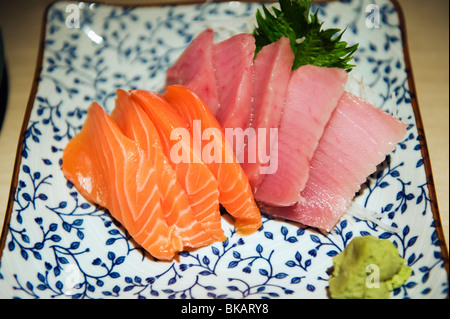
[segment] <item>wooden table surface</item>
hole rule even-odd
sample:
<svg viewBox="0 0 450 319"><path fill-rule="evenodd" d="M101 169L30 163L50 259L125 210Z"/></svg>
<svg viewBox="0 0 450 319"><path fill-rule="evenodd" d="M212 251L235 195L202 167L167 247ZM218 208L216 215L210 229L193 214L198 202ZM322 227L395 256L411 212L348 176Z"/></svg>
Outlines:
<svg viewBox="0 0 450 319"><path fill-rule="evenodd" d="M449 47L449 0L398 0L405 16L407 35L415 83L430 156L440 213L448 250L449 210ZM20 0L8 1L0 0L0 24L3 34L6 60L8 68L10 85L7 110L0 136L0 231L3 224L10 191L10 187L18 142L24 115L30 92L36 65L41 28L45 9L52 0ZM151 3L162 0L133 0L132 3ZM101 2L116 3L125 3L125 0L107 0ZM178 0L178 2L189 2L190 0Z"/></svg>

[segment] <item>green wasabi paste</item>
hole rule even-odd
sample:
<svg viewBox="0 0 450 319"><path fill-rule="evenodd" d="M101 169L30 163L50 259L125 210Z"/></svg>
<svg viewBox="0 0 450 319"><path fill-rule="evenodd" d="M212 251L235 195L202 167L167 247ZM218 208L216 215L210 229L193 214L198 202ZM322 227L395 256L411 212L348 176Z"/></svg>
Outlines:
<svg viewBox="0 0 450 319"><path fill-rule="evenodd" d="M393 290L402 286L410 276L412 271L410 267L404 264L404 260L399 256L397 248L389 241L368 235L354 238L344 250L333 258L334 270L329 280L329 290L331 298L340 299L388 299Z"/></svg>

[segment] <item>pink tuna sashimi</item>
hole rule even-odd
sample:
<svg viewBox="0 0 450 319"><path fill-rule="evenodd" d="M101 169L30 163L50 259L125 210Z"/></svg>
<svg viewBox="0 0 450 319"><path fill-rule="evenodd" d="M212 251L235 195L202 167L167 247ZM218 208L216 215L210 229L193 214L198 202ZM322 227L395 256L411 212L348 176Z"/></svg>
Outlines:
<svg viewBox="0 0 450 319"><path fill-rule="evenodd" d="M344 87L347 80L347 73L344 69L320 67L311 65L304 65L292 72L289 84L283 113L278 131L278 149L271 154L271 160L278 160L278 170L272 174L267 174L255 194L255 200L273 206L290 206L301 200L300 192L304 189L309 175L310 162L325 128L340 98L344 92Z"/></svg>
<svg viewBox="0 0 450 319"><path fill-rule="evenodd" d="M306 199L290 207L265 207L264 209L269 215L299 222L303 224L327 230L331 230L345 212L359 188L368 176L376 170L376 166L384 160L386 155L395 149L396 145L404 136L406 132L406 125L389 114L379 109L349 93L345 92L339 101L337 107L328 123L311 162L310 175L302 195Z"/></svg>
<svg viewBox="0 0 450 319"><path fill-rule="evenodd" d="M284 36L277 41L262 48L258 53L254 62L253 95L252 111L249 127L255 129L255 134L249 136L243 152L244 157L238 156L254 192L263 180L269 164L267 158L271 152L270 148L277 140L276 136L270 132L270 128L278 129L294 58L289 39Z"/></svg>
<svg viewBox="0 0 450 319"><path fill-rule="evenodd" d="M250 34L242 33L234 36L215 45L213 57L220 107L215 115L218 121L223 128L236 128L245 129L249 123L252 99L252 87L253 61L255 49L255 38ZM243 145L235 145L233 142L235 152L237 153L242 150Z"/></svg>
<svg viewBox="0 0 450 319"><path fill-rule="evenodd" d="M213 61L214 33L212 29L206 29L196 37L180 56L174 65L167 70L166 77L166 86L177 84L184 85L197 93L200 97L215 114L219 106L217 89Z"/></svg>

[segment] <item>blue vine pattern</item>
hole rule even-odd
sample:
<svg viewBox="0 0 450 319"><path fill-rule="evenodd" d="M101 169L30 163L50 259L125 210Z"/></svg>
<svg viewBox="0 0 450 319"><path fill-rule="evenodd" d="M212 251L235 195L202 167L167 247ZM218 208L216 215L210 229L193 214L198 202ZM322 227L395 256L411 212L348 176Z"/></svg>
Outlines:
<svg viewBox="0 0 450 319"><path fill-rule="evenodd" d="M360 72L374 93L369 97L374 104L398 117L408 125L408 135L366 181L354 201L376 212L382 221L397 231L385 231L378 223L345 215L329 235L317 229L265 217L260 231L249 237L240 237L227 219L222 222L228 236L225 241L194 251L181 252L175 262L156 261L132 241L127 232L110 217L107 211L86 201L64 177L60 171L61 155L65 145L81 128L89 104L95 100L111 111L116 88L145 88L157 91L163 87L165 71L193 38L211 21L218 22L233 19L240 22L252 19L259 3L210 3L194 5L149 7L125 7L95 4L81 8L80 29L66 28L65 3L56 2L48 9L43 63L38 90L22 146L22 163L14 195L14 205L0 264L0 295L10 298L184 298L296 298L309 297L324 298L332 260L356 236L372 235L392 241L413 271L413 275L404 286L392 292L394 298L447 297L448 282L434 221L421 154L421 136L415 124L403 54L398 17L394 7L388 0L376 0L380 15L381 29L372 30L365 27L366 7L370 1L346 1L315 4L322 19L332 26L349 28L343 37L350 43L361 41L355 59ZM17 271L25 267L29 270L25 273ZM420 247L432 247L424 252Z"/></svg>

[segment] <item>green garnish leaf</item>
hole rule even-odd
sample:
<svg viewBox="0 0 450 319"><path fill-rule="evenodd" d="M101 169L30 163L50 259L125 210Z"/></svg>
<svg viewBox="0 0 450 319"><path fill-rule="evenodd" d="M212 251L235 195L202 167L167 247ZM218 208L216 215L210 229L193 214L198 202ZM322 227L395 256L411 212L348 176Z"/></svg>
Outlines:
<svg viewBox="0 0 450 319"><path fill-rule="evenodd" d="M254 30L253 35L255 37L256 49L256 55L264 46L276 41L284 36L290 39L290 44L295 56L293 67L294 70L303 65L310 64L318 66L343 68L349 72L356 65L348 64L353 58L353 53L358 49L358 43L352 46L348 46L347 42L341 40L343 34L346 30L334 29L322 30L322 23L318 18L318 9L314 14L310 14L312 0L279 0L280 9L272 7L272 12L263 4L263 15L260 10L257 10L256 17L257 26Z"/></svg>

